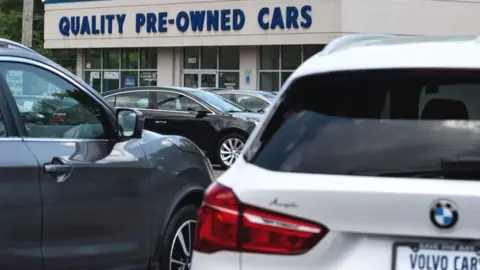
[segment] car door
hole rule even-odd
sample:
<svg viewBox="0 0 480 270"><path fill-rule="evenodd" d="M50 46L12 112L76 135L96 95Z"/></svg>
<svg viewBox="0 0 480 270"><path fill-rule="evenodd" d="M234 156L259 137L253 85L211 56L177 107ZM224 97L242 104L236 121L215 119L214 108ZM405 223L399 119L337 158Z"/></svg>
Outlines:
<svg viewBox="0 0 480 270"><path fill-rule="evenodd" d="M15 62L2 62L0 57L0 72L4 76L10 72L21 73L21 94L40 96L50 101L54 100L59 104L51 118L42 116L42 106L36 107L35 117L29 116L15 106L15 95L10 96L12 107L22 122L21 131L25 143L41 165L39 174L43 204L42 243L41 247L44 258L44 269L79 269L87 266L93 269L111 269L119 263L126 265L147 263L151 244L150 237L149 173L145 153L136 139L120 142L116 140L113 112L98 98L90 94L71 78L47 65L20 59Z"/></svg>
<svg viewBox="0 0 480 270"><path fill-rule="evenodd" d="M27 269L38 270L42 269L41 234L42 211L39 176L39 165L33 154L24 143L19 135L8 104L3 93L8 89L4 79L0 77L0 184L0 269Z"/></svg>
<svg viewBox="0 0 480 270"><path fill-rule="evenodd" d="M196 101L185 95L180 93L164 91L157 91L157 97L158 101L157 106L157 110L155 118L156 129L160 133L174 135L180 135L190 139L203 150L210 149L212 141L215 137L216 130L215 129L211 117L211 113L199 116L198 112L201 111L205 112L207 111L212 112L200 104Z"/></svg>

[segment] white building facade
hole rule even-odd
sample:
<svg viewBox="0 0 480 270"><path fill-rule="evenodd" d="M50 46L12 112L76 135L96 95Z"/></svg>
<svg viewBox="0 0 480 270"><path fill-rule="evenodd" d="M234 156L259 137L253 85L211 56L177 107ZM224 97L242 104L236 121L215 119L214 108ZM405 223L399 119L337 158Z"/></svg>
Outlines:
<svg viewBox="0 0 480 270"><path fill-rule="evenodd" d="M324 44L343 34L365 32L410 35L465 35L480 34L479 16L480 0L300 0L96 0L45 0L45 49L76 49L76 73L100 92L123 87L158 85L169 85L193 87L212 87L244 89L278 90L294 69L305 60L323 48Z"/></svg>

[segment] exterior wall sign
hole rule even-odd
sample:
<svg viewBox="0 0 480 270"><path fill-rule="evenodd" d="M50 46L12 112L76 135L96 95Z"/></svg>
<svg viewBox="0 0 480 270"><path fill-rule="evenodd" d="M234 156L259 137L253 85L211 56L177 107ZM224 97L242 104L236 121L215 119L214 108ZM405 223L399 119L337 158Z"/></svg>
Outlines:
<svg viewBox="0 0 480 270"><path fill-rule="evenodd" d="M72 16L62 16L58 22L58 28L61 35L65 37L74 36L121 34L128 28L132 28L137 33L167 33L171 27L182 33L189 32L218 32L241 31L248 20L255 20L258 28L265 30L292 29L309 29L312 24L312 5L304 5L300 7L293 6L279 7L262 7L257 10L254 19L247 15L243 9L196 10L188 11L180 11L174 14L168 12L124 14L115 14ZM134 22L134 24L125 25L125 21ZM129 20L127 16L132 16L135 18Z"/></svg>

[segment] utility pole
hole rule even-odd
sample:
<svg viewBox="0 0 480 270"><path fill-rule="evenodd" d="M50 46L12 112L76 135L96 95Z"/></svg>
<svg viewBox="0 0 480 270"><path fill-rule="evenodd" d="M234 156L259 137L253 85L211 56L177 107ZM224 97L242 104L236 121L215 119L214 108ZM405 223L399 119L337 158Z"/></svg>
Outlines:
<svg viewBox="0 0 480 270"><path fill-rule="evenodd" d="M32 47L33 31L33 16L34 0L23 0L23 8L22 29L22 44L23 44L28 47Z"/></svg>

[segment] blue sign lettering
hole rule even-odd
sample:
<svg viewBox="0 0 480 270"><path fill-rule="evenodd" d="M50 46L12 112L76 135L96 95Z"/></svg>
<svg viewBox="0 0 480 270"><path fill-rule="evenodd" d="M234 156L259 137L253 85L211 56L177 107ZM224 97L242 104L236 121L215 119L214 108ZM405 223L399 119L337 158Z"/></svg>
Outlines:
<svg viewBox="0 0 480 270"><path fill-rule="evenodd" d="M126 17L126 14L111 14L107 15L102 15L97 18L97 16L75 16L69 17L65 16L60 19L59 24L59 30L61 34L65 36L76 35L98 35L107 33L112 35L113 31L113 26L114 20L117 24L118 33L121 34L123 33L124 25ZM105 25L107 25L107 31L105 31Z"/></svg>
<svg viewBox="0 0 480 270"><path fill-rule="evenodd" d="M174 27L180 32L184 33L188 31L195 32L219 32L238 31L242 30L245 25L247 19L245 13L242 9L224 9L220 10L203 10L181 11L172 16L165 12L160 12L156 13L152 12L135 14L135 24L134 28L136 33L167 33L169 27ZM98 16L75 16L69 17L65 16L60 19L58 25L60 33L65 36L75 35L98 35L113 34L114 23L119 34L123 33L127 14L107 14ZM264 30L306 29L312 26L311 5L305 5L300 8L294 6L280 7L264 7L258 10L257 16L258 26Z"/></svg>
<svg viewBox="0 0 480 270"><path fill-rule="evenodd" d="M311 15L312 7L309 5L305 5L299 11L297 7L293 6L287 6L284 11L279 7L273 8L273 12L270 8L266 7L260 9L257 16L258 24L262 29L266 30L273 29L271 30L280 29L299 29L301 28L306 29L310 27L312 23L312 19ZM267 20L268 16L271 19Z"/></svg>

